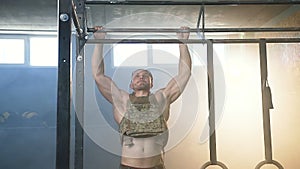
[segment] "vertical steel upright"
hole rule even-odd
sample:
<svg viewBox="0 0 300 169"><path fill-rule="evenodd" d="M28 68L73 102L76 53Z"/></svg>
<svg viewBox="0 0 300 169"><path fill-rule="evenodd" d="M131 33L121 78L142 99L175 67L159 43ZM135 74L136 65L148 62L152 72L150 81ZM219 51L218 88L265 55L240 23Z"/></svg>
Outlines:
<svg viewBox="0 0 300 169"><path fill-rule="evenodd" d="M208 92L209 100L208 98L209 108L209 131L210 137L209 141L210 153L210 158L212 165L216 165L217 163L216 144L216 137L215 118L215 97L214 72L214 61L213 56L214 58L213 51L213 43L210 41L208 41L207 46L207 64L208 84Z"/></svg>
<svg viewBox="0 0 300 169"><path fill-rule="evenodd" d="M266 87L267 75L268 77L267 70L267 57L266 44L265 40L261 40L260 44L259 42L260 48L260 55L261 81L261 91L262 95L263 113L263 119L270 119L270 113L269 108L266 104L266 99L270 99L271 98L266 98L265 91ZM265 156L267 161L270 162L272 161L272 151L271 135L270 120L264 120L263 122L264 134L265 152Z"/></svg>
<svg viewBox="0 0 300 169"><path fill-rule="evenodd" d="M86 40L86 23L85 4L85 0L74 0L73 3L73 20L75 19L77 20L73 23L77 23L77 25L75 24L76 29L77 33L76 44L76 85L75 108L76 113L75 120L75 163L74 165L75 169L83 169L83 158L84 132L83 128L84 122L84 59L85 55L84 50L84 48Z"/></svg>
<svg viewBox="0 0 300 169"><path fill-rule="evenodd" d="M71 0L58 0L58 48L58 78L57 101L57 120L56 143L56 169L70 169L69 163L70 159L70 77L71 59L70 55L71 33Z"/></svg>
<svg viewBox="0 0 300 169"><path fill-rule="evenodd" d="M263 122L264 140L265 156L265 160L259 163L255 168L255 169L259 169L263 167L264 165L269 164L275 165L278 169L284 169L284 167L278 162L274 160L273 161L272 144L271 128L270 117L270 109L272 109L273 108L271 92L269 87L268 84L268 72L267 51L267 44L266 39L260 39L259 45L260 55L260 66L261 84L262 104Z"/></svg>
<svg viewBox="0 0 300 169"><path fill-rule="evenodd" d="M215 116L215 90L214 63L214 55L213 44L212 40L207 40L207 66L208 86L208 95L209 115L209 132L210 136L209 139L209 143L210 161L207 162L201 166L201 169L205 169L211 166L218 166L223 169L228 169L226 165L221 162L217 160L216 138Z"/></svg>

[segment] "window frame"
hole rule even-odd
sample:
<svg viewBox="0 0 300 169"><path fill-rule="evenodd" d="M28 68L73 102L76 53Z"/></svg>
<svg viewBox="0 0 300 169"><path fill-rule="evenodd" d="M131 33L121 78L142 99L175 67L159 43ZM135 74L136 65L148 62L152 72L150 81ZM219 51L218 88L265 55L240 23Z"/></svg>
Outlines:
<svg viewBox="0 0 300 169"><path fill-rule="evenodd" d="M153 54L153 45L160 45L158 44L146 44L147 56L147 60L146 65L123 65L125 66L120 65L116 65L115 62L116 57L115 56L115 50L114 52L115 48L113 46L112 51L112 53L111 51L113 57L112 58L112 67L115 68L121 68L138 67L145 67L158 66L162 65L163 66L173 66L178 64L176 63L169 63L171 64L163 63L156 63L154 62L154 58L155 56ZM178 50L178 58L179 56L179 48L177 48ZM132 45L136 45L134 44L129 44ZM120 44L118 45L122 45L124 44Z"/></svg>
<svg viewBox="0 0 300 169"><path fill-rule="evenodd" d="M14 33L8 32L0 32L0 39L23 39L24 41L24 63L19 64L11 63L0 63L0 67L21 67L40 68L57 68L58 66L58 62L56 66L50 65L36 65L38 66L32 65L30 63L30 58L31 60L30 51L31 44L30 42L30 38L48 38L46 37L53 38L58 38L57 33L49 32L42 32L44 33L36 32L25 32L17 33L19 32ZM57 56L58 58L58 54L57 52ZM58 44L57 47L58 49Z"/></svg>
<svg viewBox="0 0 300 169"><path fill-rule="evenodd" d="M26 50L27 45L26 44L28 43L26 37L27 36L21 35L16 36L14 35L6 35L6 34L4 35L0 34L0 39L8 39L23 40L24 42L24 47L23 45L24 49L23 53L24 59L24 63L0 63L1 68L2 67L11 66L19 66L23 67L27 63L26 56L27 55Z"/></svg>
<svg viewBox="0 0 300 169"><path fill-rule="evenodd" d="M174 49L175 50L177 50L178 57L178 61L176 61L176 63L173 61L170 63L161 62L161 63L154 61L156 55L153 54L153 45L160 45L158 44L147 44L147 64L142 66L138 65L123 65L125 66L120 65L116 65L115 62L116 56L115 58L114 46L110 46L110 49L112 49L111 53L112 57L112 68L121 68L140 67L144 67L161 66L170 67L177 66L179 62L179 57L180 53L179 51L179 47L175 47ZM205 66L206 62L206 58L205 60L206 54L206 48L203 52L203 56L202 53L196 53L198 52L193 50L193 49L198 47L193 44L191 44L192 45L189 45L190 54L193 61L194 59L193 66ZM165 51L171 54L173 53L171 52ZM175 44L171 44L173 45L175 46ZM135 44L130 44L133 45ZM199 49L202 50L204 49ZM202 56L197 56L200 55ZM196 58L199 57L201 58Z"/></svg>
<svg viewBox="0 0 300 169"><path fill-rule="evenodd" d="M40 38L55 38L55 36L31 36L27 39L29 39L29 50L28 48L29 52L29 60L28 65L31 67L58 67L58 40L56 36L57 44L57 50L56 55L57 53L56 65L32 65L31 60L32 59L31 52L31 47L32 43L31 42L31 38L37 38L35 39Z"/></svg>

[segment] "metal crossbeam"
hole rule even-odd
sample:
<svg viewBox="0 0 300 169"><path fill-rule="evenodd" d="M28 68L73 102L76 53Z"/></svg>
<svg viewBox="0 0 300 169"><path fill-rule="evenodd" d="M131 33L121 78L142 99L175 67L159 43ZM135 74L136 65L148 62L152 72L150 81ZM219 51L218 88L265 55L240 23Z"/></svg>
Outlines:
<svg viewBox="0 0 300 169"><path fill-rule="evenodd" d="M206 28L200 30L207 33L228 32L300 32L300 27L288 27L284 28ZM133 33L131 32L138 33L165 33L178 32L182 31L181 29L169 28L105 28L101 31L105 32L118 33ZM199 32L199 29L197 28L191 28L187 31L192 32ZM89 32L93 32L96 30L93 28L88 28L87 31Z"/></svg>
<svg viewBox="0 0 300 169"><path fill-rule="evenodd" d="M295 4L300 4L300 0L275 0L271 1L267 0L260 0L254 1L256 0L248 1L218 1L212 2L207 0L205 1L157 1L140 1L120 0L100 1L95 0L91 0L86 2L87 5L265 5L284 4L290 4L288 5Z"/></svg>
<svg viewBox="0 0 300 169"><path fill-rule="evenodd" d="M172 39L89 39L88 41L87 39L87 44L91 44L102 43L106 44L119 43L187 43L192 44L203 43L207 43L207 40L205 39L190 39L186 40ZM214 43L259 43L260 39L212 39L211 41ZM266 39L266 42L271 43L298 43L300 42L300 38L273 38L271 39Z"/></svg>

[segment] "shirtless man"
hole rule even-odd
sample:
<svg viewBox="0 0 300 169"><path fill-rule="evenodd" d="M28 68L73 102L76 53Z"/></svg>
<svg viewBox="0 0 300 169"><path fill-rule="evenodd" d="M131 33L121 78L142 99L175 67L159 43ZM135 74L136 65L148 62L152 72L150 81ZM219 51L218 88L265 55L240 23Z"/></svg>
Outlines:
<svg viewBox="0 0 300 169"><path fill-rule="evenodd" d="M167 121L169 117L170 104L174 102L180 95L183 91L191 75L191 59L188 47L186 44L180 43L179 46L180 54L178 74L169 81L166 87L158 90L154 93L149 92L153 85L153 78L151 72L145 69L139 69L133 72L130 87L134 91L131 94L117 87L110 77L106 76L104 72L103 51L103 44L98 44L95 46L92 61L93 76L97 86L102 95L113 105L113 113L115 120L119 125L119 130L122 137L122 152L120 169L165 169L162 157L162 153L167 142L168 138L168 134ZM177 33L178 39L189 39L189 34L188 27L181 27L180 29L185 30ZM96 31L94 34L95 39L105 39L105 33L100 31L104 27L98 26L94 28Z"/></svg>

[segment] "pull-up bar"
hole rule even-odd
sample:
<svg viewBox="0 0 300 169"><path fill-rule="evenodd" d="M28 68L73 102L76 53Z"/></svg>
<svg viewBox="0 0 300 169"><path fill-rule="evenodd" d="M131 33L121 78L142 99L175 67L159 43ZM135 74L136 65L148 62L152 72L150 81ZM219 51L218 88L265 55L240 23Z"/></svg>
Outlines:
<svg viewBox="0 0 300 169"><path fill-rule="evenodd" d="M172 44L181 43L195 44L200 43L207 43L207 40L205 39L187 39L189 40L183 39L88 39L86 43L89 44L94 44L101 43L105 44L120 43L153 43L151 44L158 43L162 44L165 43L169 43L167 44L174 43ZM211 39L210 41L214 43L259 43L260 41L260 39ZM270 39L265 39L267 43L298 43L300 42L300 38L274 38Z"/></svg>
<svg viewBox="0 0 300 169"><path fill-rule="evenodd" d="M188 30L185 31L194 32L200 32L200 31L208 33L221 32L300 32L300 27L288 27L286 28L207 28L201 29L195 28L191 28ZM184 30L172 28L105 28L101 31L105 32L109 32L114 33L112 32L119 33L133 33L131 32L140 33L150 33L148 32L155 33L166 33L177 32L181 32ZM93 28L87 28L87 31L90 32L95 32L95 29Z"/></svg>
<svg viewBox="0 0 300 169"><path fill-rule="evenodd" d="M95 4L104 5L265 5L284 4L300 4L300 0L274 0L272 1L268 0L264 0L258 1L260 0L244 1L218 1L212 2L207 0L205 1L157 1L139 1L123 0L119 0L101 1L93 0L91 1L87 1L86 4L89 5L97 5Z"/></svg>

